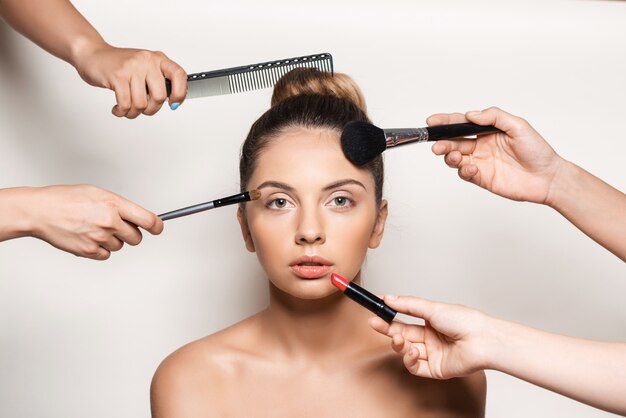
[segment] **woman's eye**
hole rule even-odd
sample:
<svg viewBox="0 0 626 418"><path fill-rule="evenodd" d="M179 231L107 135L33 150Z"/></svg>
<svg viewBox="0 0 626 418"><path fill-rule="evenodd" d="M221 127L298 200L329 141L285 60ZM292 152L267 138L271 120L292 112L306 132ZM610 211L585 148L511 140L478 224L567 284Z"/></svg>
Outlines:
<svg viewBox="0 0 626 418"><path fill-rule="evenodd" d="M278 198L269 202L268 207L275 209L282 209L287 207L289 202L284 198Z"/></svg>
<svg viewBox="0 0 626 418"><path fill-rule="evenodd" d="M352 204L352 200L346 197L342 196L339 196L332 199L332 206L339 207L346 207L351 205Z"/></svg>

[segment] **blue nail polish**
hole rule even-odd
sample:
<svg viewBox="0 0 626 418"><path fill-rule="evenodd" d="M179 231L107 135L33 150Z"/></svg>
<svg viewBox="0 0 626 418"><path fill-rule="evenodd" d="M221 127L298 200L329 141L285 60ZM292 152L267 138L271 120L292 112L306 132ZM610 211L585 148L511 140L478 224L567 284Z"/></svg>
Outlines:
<svg viewBox="0 0 626 418"><path fill-rule="evenodd" d="M180 105L180 103L176 102L171 104L170 105L171 110L176 110Z"/></svg>

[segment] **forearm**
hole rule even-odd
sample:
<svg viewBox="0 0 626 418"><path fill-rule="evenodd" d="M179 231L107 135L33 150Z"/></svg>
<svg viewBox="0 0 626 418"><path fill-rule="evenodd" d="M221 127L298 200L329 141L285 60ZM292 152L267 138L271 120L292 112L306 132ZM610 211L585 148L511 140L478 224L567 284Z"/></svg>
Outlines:
<svg viewBox="0 0 626 418"><path fill-rule="evenodd" d="M91 49L106 45L102 38L95 29L73 6L68 0L0 0L0 15L15 29L47 51L75 66L78 58L85 49Z"/></svg>
<svg viewBox="0 0 626 418"><path fill-rule="evenodd" d="M488 355L487 368L500 371L598 408L620 414L626 414L626 347L625 343L600 342L580 339L552 334L510 322L494 319L491 324L489 334Z"/></svg>
<svg viewBox="0 0 626 418"><path fill-rule="evenodd" d="M21 187L17 188L0 189L0 241L2 241L31 235L33 228L33 221L30 215L30 209L32 206L30 203L32 193L35 189L34 188Z"/></svg>
<svg viewBox="0 0 626 418"><path fill-rule="evenodd" d="M560 213L588 236L626 262L626 195L583 169L570 162L563 161L562 166L554 180L546 203Z"/></svg>

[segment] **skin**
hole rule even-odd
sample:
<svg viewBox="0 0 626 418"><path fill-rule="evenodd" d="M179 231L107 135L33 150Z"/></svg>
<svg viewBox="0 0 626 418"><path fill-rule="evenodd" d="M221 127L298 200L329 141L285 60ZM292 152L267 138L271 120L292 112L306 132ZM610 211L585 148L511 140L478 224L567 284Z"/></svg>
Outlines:
<svg viewBox="0 0 626 418"><path fill-rule="evenodd" d="M163 231L163 222L157 215L111 192L89 185L73 185L71 186L52 186L36 188L20 187L0 190L0 241L29 236L41 239L62 250L78 256L99 260L107 260L112 252L120 250L124 244L137 245L142 241L142 234L138 226L154 235Z"/></svg>
<svg viewBox="0 0 626 418"><path fill-rule="evenodd" d="M127 48L120 48L109 45L89 22L66 0L0 0L0 15L8 24L45 50L75 67L82 79L91 85L114 90L117 104L111 110L115 116L133 119L141 114L153 115L160 109L167 97L164 78L171 80L172 90L169 99L170 104L183 103L186 93L187 84L186 72L177 64L161 52ZM147 85L149 97L145 94Z"/></svg>
<svg viewBox="0 0 626 418"><path fill-rule="evenodd" d="M478 370L491 369L506 373L597 408L621 415L626 415L626 343L592 341L553 334L518 324L490 317L478 311L462 306L435 302L413 297L385 296L385 303L398 311L426 321L425 325L405 324L395 321L390 325L377 318L370 318L370 325L378 332L392 339L392 347L402 358L406 369L416 376L443 379L468 375Z"/></svg>
<svg viewBox="0 0 626 418"><path fill-rule="evenodd" d="M158 111L167 98L165 78L171 80L170 104L183 103L186 93L186 73L181 67L161 52L115 47L108 44L88 21L66 0L0 0L0 15L8 24L45 50L75 67L82 79L91 85L110 89L115 92L116 102L111 111L115 116L133 119L141 114L152 115ZM138 226L153 234L159 234L163 229L163 223L155 214L120 196L103 189L88 185L73 185L69 186L21 187L0 190L0 241L27 236L37 237L64 251L83 257L99 260L109 259L111 252L120 250L124 244L137 245L143 238Z"/></svg>
<svg viewBox="0 0 626 418"><path fill-rule="evenodd" d="M472 122L482 125L494 125L505 133L481 135L477 140L438 141L431 148L436 155L444 155L445 162L451 167L457 169L460 177L498 195L514 200L534 202L552 207L588 236L624 261L626 260L626 195L574 164L560 157L528 122L495 107L480 111L474 111L463 114L436 114L427 119L429 126L453 123Z"/></svg>
<svg viewBox="0 0 626 418"><path fill-rule="evenodd" d="M390 325L377 318L370 318L370 324L376 331L391 338L391 346L401 356L408 371L417 376L439 379L463 376L485 369L494 369L595 407L626 416L626 343L594 341L558 335L490 317L480 312L463 306L446 304L408 296L385 296L385 302L398 311L425 321L424 326L395 321ZM505 133L480 136L477 140L439 141L431 148L436 155L445 155L445 163L457 170L461 178L506 198L548 205L559 212L590 237L626 262L626 196L581 168L561 158L535 130L524 120L493 107L482 111L463 114L437 114L428 118L429 125L468 122L496 126Z"/></svg>
<svg viewBox="0 0 626 418"><path fill-rule="evenodd" d="M258 164L247 186L262 190L261 200L247 203L238 215L246 248L256 254L269 280L270 303L265 310L226 329L187 345L166 358L155 374L151 390L152 417L157 418L224 416L334 416L347 413L351 416L426 417L484 416L485 382L482 372L465 378L442 381L419 379L406 372L400 359L389 349L386 337L372 332L366 323L370 313L341 294L329 281L330 274L335 271L360 283L360 270L368 249L377 247L382 239L387 212L387 203L376 204L372 174L350 164L341 153L338 131L293 128L274 138L259 157ZM319 278L307 279L299 277L290 266L300 256L318 256L328 260L329 270Z"/></svg>

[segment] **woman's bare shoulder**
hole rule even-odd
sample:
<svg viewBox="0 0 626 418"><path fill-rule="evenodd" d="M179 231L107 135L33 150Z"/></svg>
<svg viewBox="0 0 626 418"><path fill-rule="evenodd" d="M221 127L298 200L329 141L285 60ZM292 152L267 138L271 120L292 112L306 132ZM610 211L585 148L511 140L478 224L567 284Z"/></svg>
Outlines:
<svg viewBox="0 0 626 418"><path fill-rule="evenodd" d="M486 380L484 372L477 372L467 377L444 380L421 378L413 375L405 368L401 357L391 350L387 342L387 347L377 347L371 352L364 370L369 374L378 376L377 394L394 398L395 406L398 411L404 411L404 416L411 416L416 414L420 411L429 410L436 416L446 417L450 416L459 417L482 417L485 413L486 391Z"/></svg>
<svg viewBox="0 0 626 418"><path fill-rule="evenodd" d="M174 418L200 416L195 413L203 411L204 415L213 408L219 407L220 399L220 389L227 380L233 377L242 366L241 359L249 355L248 348L254 345L249 340L253 339L255 317L253 316L216 333L187 344L177 350L164 359L157 369L153 377L151 387L151 402L153 418L166 417Z"/></svg>

